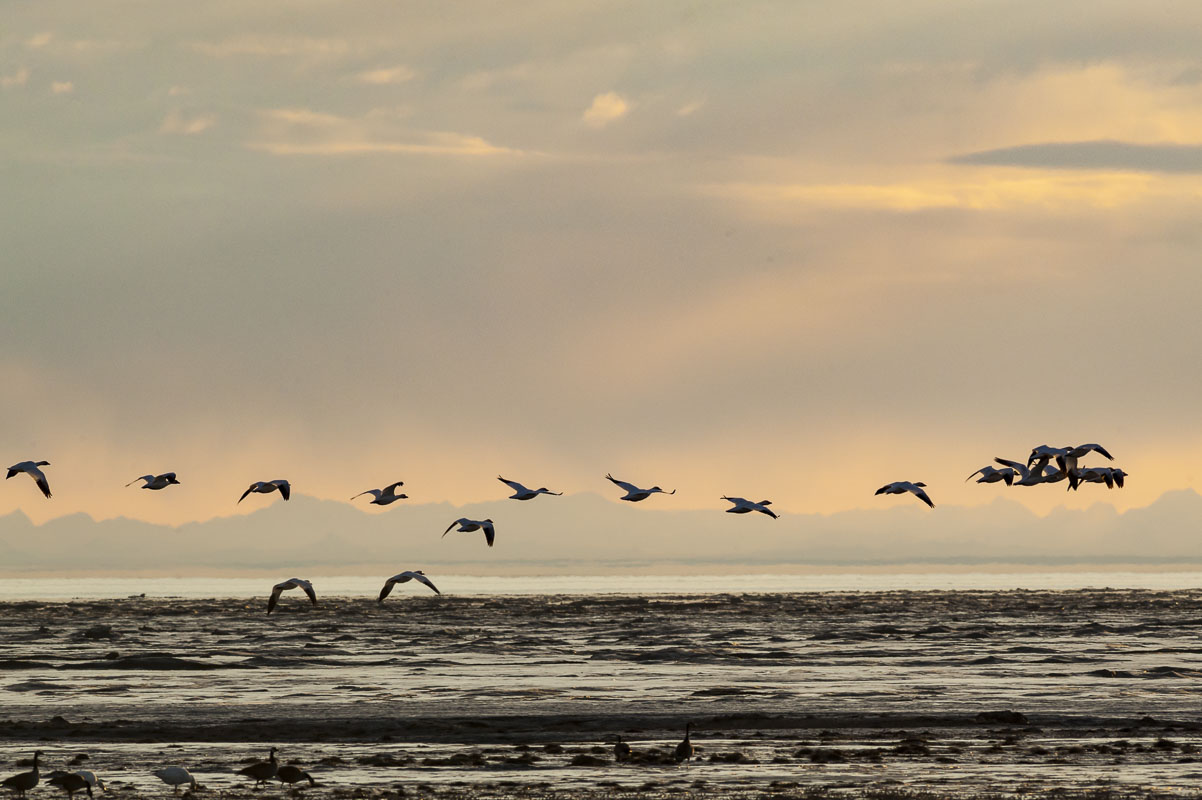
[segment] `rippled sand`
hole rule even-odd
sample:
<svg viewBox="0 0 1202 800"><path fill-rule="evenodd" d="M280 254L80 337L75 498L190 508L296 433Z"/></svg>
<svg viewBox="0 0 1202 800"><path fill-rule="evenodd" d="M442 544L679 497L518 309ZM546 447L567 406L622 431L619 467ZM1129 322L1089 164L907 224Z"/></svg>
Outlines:
<svg viewBox="0 0 1202 800"><path fill-rule="evenodd" d="M316 609L289 595L269 618L261 597L249 602L145 600L0 604L0 776L18 772L17 760L43 748L49 767L91 768L120 796L162 796L166 789L149 771L164 764L188 765L203 787L199 796L241 797L255 794L234 770L278 745L283 761L307 765L320 786L305 790L311 798L392 794L497 797L537 795L789 796L912 792L961 795L1112 791L1118 795L1194 791L1202 784L1199 678L1202 673L1202 592L1050 591L839 593L681 597L455 597L409 594L385 602L327 598ZM679 767L668 757L688 721L694 721L695 762ZM606 734L622 734L636 751L636 763L614 765Z"/></svg>

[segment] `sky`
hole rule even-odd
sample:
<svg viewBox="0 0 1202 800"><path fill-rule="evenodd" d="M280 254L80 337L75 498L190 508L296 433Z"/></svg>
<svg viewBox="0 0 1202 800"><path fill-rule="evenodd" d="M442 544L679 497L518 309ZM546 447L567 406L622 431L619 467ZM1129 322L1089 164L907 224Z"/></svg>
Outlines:
<svg viewBox="0 0 1202 800"><path fill-rule="evenodd" d="M825 514L905 505L872 492L891 480L925 480L936 503L988 509L1001 493L1040 515L1104 501L1122 512L1199 484L1202 299L1202 5L1184 2L656 2L110 2L103 13L80 14L76 2L9 3L0 35L0 441L9 461L46 460L55 497L47 502L22 475L0 487L0 514L19 510L38 522L77 512L175 525L249 511L233 503L250 481L289 478L298 493L333 501L401 479L415 501L461 505L505 498L496 474L570 493L613 494L604 475L676 489L675 508L723 509L722 494L771 499L782 513ZM995 456L1023 459L1032 446L1101 442L1132 477L1120 493L1013 490L963 481ZM123 486L137 474L177 470L183 485L157 494Z"/></svg>

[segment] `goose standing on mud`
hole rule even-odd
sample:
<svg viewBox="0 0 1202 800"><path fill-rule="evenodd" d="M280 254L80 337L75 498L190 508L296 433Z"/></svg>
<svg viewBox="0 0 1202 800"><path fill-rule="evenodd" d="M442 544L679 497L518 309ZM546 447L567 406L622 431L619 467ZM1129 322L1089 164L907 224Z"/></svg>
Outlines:
<svg viewBox="0 0 1202 800"><path fill-rule="evenodd" d="M306 779L310 786L316 786L316 783L309 773L305 772L299 767L295 765L279 765L275 778L282 783L286 783L294 787L298 783ZM294 788L294 792L299 791Z"/></svg>
<svg viewBox="0 0 1202 800"><path fill-rule="evenodd" d="M130 486L139 481L145 482L141 489L155 490L155 491L163 489L171 485L180 485L175 472L169 472L157 475L145 475L135 479L127 484L126 487Z"/></svg>
<svg viewBox="0 0 1202 800"><path fill-rule="evenodd" d="M635 502L642 501L654 493L675 494L676 490L674 489L670 492L666 492L658 486L654 486L649 489L643 489L631 483L623 481L613 478L611 474L607 474L606 479L623 489L627 494L619 499L626 501Z"/></svg>
<svg viewBox="0 0 1202 800"><path fill-rule="evenodd" d="M495 529L492 519L478 520L473 520L466 518L460 518L450 524L442 536L445 537L457 525L459 525L455 532L473 532L479 530L483 530L488 546L493 547L495 538Z"/></svg>
<svg viewBox="0 0 1202 800"><path fill-rule="evenodd" d="M268 760L254 763L237 771L237 773L256 780L255 787L259 787L267 781L277 777L278 763L276 757L277 748L271 746Z"/></svg>
<svg viewBox="0 0 1202 800"><path fill-rule="evenodd" d="M694 747L691 741L690 734L692 722L686 723L686 730L684 739L677 745L674 751L674 760L678 763L692 759L694 754Z"/></svg>
<svg viewBox="0 0 1202 800"><path fill-rule="evenodd" d="M757 503L738 497L723 496L719 498L728 501L734 504L734 507L724 510L728 513L739 514L744 514L756 511L772 517L774 519L778 518L777 514L766 507L772 503L765 499Z"/></svg>
<svg viewBox="0 0 1202 800"><path fill-rule="evenodd" d="M290 500L290 485L289 481L282 479L278 479L271 481L259 481L252 483L239 499L238 504L250 494L255 493L268 494L278 490L285 501Z"/></svg>
<svg viewBox="0 0 1202 800"><path fill-rule="evenodd" d="M934 504L924 490L926 484L921 482L897 481L886 485L877 490L874 494L878 495L883 494L902 494L909 492L913 494L929 506L934 509Z"/></svg>
<svg viewBox="0 0 1202 800"><path fill-rule="evenodd" d="M190 784L193 791L198 787L195 779L187 769L179 766L169 766L153 771L153 774L165 783L174 787L174 793L178 795L180 786L186 784Z"/></svg>
<svg viewBox="0 0 1202 800"><path fill-rule="evenodd" d="M89 797L94 797L92 789L93 783L79 773L60 773L48 778L47 783L58 787L67 792L68 798L73 798L74 793L81 790L85 790Z"/></svg>
<svg viewBox="0 0 1202 800"><path fill-rule="evenodd" d="M436 593L440 595L441 593L429 578L428 579L420 569L415 571L405 571L389 578L382 589L377 601L380 605L391 592L395 584L407 582L411 580L415 580L426 585Z"/></svg>
<svg viewBox="0 0 1202 800"><path fill-rule="evenodd" d="M508 498L522 501L529 500L541 494L546 494L556 496L561 496L563 492L553 492L544 487L534 490L529 489L519 482L505 479L498 474L498 480L508 485L515 493Z"/></svg>
<svg viewBox="0 0 1202 800"><path fill-rule="evenodd" d="M52 494L45 475L39 467L51 465L49 461L22 461L10 467L5 478L9 479L20 473L28 474L35 482L46 498L51 498Z"/></svg>
<svg viewBox="0 0 1202 800"><path fill-rule="evenodd" d="M398 487L403 486L404 481L399 481L380 489L373 489L365 491L349 499L353 500L360 496L367 494L371 494L374 499L369 503L386 506L394 502L409 497L405 494L396 494L395 491Z"/></svg>
<svg viewBox="0 0 1202 800"><path fill-rule="evenodd" d="M277 604L280 596L283 591L300 588L307 594L313 606L318 603L314 588L308 580L293 578L277 584L273 586L273 590L268 602L267 613L270 614Z"/></svg>
<svg viewBox="0 0 1202 800"><path fill-rule="evenodd" d="M621 735L615 735L616 739L614 746L614 751L615 761L620 762L627 762L631 760L632 756L632 751L630 745L624 741Z"/></svg>
<svg viewBox="0 0 1202 800"><path fill-rule="evenodd" d="M39 758L44 752L38 749L34 754L31 770L11 776L0 781L0 785L17 793L17 797L24 797L27 791L37 786L39 779Z"/></svg>

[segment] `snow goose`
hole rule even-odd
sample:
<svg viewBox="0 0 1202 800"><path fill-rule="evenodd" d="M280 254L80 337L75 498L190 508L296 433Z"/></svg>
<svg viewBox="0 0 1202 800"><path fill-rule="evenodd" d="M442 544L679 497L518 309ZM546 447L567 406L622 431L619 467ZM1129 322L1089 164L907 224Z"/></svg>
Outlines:
<svg viewBox="0 0 1202 800"><path fill-rule="evenodd" d="M994 483L1003 481L1010 487L1018 474L1017 470L1011 467L1005 467L1001 469L988 465L977 470L965 479L966 482L979 474L981 477L975 482L980 483Z"/></svg>
<svg viewBox="0 0 1202 800"><path fill-rule="evenodd" d="M51 491L46 477L39 467L51 465L49 461L22 461L10 467L5 478L9 479L20 473L28 474L35 482L46 498L52 498Z"/></svg>
<svg viewBox="0 0 1202 800"><path fill-rule="evenodd" d="M874 494L878 495L883 494L903 494L907 492L913 493L917 497L933 509L934 504L924 490L926 484L921 482L897 481L886 485L877 490Z"/></svg>
<svg viewBox="0 0 1202 800"><path fill-rule="evenodd" d="M289 481L282 479L277 479L272 481L259 481L252 483L239 499L238 504L251 493L257 493L268 494L278 490L286 502L290 497L290 485Z"/></svg>
<svg viewBox="0 0 1202 800"><path fill-rule="evenodd" d="M541 494L545 494L557 496L561 496L563 492L553 492L544 487L534 490L529 489L519 482L506 479L498 475L498 480L508 485L515 493L508 498L523 501L532 499Z"/></svg>
<svg viewBox="0 0 1202 800"><path fill-rule="evenodd" d="M378 598L378 602L380 605L391 592L396 584L415 580L426 585L437 594L442 594L427 576L420 570L414 571L405 571L389 578L382 589Z"/></svg>
<svg viewBox="0 0 1202 800"><path fill-rule="evenodd" d="M274 585L268 602L267 613L270 614L277 604L280 596L283 591L299 588L303 589L313 605L317 606L317 598L312 584L307 580L296 578L292 578Z"/></svg>
<svg viewBox="0 0 1202 800"><path fill-rule="evenodd" d="M725 510L726 513L743 514L749 513L753 511L757 511L776 519L778 515L766 507L772 503L765 499L756 503L740 497L734 497L724 496L719 498L734 503L734 507Z"/></svg>
<svg viewBox="0 0 1202 800"><path fill-rule="evenodd" d="M37 786L39 779L39 758L44 752L38 749L33 756L32 770L11 776L0 781L0 785L16 792L18 797L24 797L27 791Z"/></svg>
<svg viewBox="0 0 1202 800"><path fill-rule="evenodd" d="M196 780L187 769L179 766L170 766L153 771L153 774L165 783L174 787L174 793L178 795L180 785L189 784L194 791L197 787Z"/></svg>
<svg viewBox="0 0 1202 800"><path fill-rule="evenodd" d="M648 489L643 489L631 483L623 481L613 478L611 474L607 474L606 478L613 483L626 491L626 495L619 499L632 502L642 501L654 493L675 494L676 490L674 489L670 492L666 492L656 485Z"/></svg>
<svg viewBox="0 0 1202 800"><path fill-rule="evenodd" d="M373 489L365 491L349 499L353 500L360 496L367 494L371 494L374 499L369 503L385 506L402 499L407 499L407 494L396 494L395 491L398 487L403 486L404 481L399 481L380 489Z"/></svg>
<svg viewBox="0 0 1202 800"><path fill-rule="evenodd" d="M145 475L135 479L127 484L126 487L130 486L139 481L146 482L139 488L151 490L160 490L165 488L170 485L180 485L175 472L169 472L157 475Z"/></svg>
<svg viewBox="0 0 1202 800"><path fill-rule="evenodd" d="M445 537L457 525L459 525L455 532L472 532L483 529L488 547L494 546L495 532L494 525L492 519L479 520L479 521L466 518L460 518L450 524L442 536Z"/></svg>
<svg viewBox="0 0 1202 800"><path fill-rule="evenodd" d="M1018 486L1032 486L1048 482L1044 472L1048 469L1052 469L1048 463L1048 456L1039 458L1032 468L1020 462L1013 461L999 457L995 457L995 462L1014 470L1019 479L1012 481L1011 485Z"/></svg>

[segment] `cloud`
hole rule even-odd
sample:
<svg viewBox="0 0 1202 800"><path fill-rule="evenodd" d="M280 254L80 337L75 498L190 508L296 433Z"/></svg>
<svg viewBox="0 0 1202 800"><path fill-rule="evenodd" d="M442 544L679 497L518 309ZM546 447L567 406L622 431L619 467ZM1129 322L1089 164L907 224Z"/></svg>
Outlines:
<svg viewBox="0 0 1202 800"><path fill-rule="evenodd" d="M18 69L16 73L9 75L0 76L0 88L8 88L12 87L23 86L27 83L31 73L29 69L23 67Z"/></svg>
<svg viewBox="0 0 1202 800"><path fill-rule="evenodd" d="M1166 173L1202 173L1202 145L1178 144L1141 144L1111 140L1040 143L993 149L964 154L949 159L952 164L1007 166L1047 169L1084 170L1109 170Z"/></svg>
<svg viewBox="0 0 1202 800"><path fill-rule="evenodd" d="M358 73L355 78L358 82L373 85L386 85L403 83L411 80L417 75L413 69L402 65L388 68L379 68Z"/></svg>
<svg viewBox="0 0 1202 800"><path fill-rule="evenodd" d="M349 43L342 39L295 36L291 37L244 35L213 42L193 42L190 46L194 51L214 58L245 57L291 57L324 58L339 57L351 51Z"/></svg>
<svg viewBox="0 0 1202 800"><path fill-rule="evenodd" d="M623 97L614 92L607 92L594 97L592 104L584 113L582 118L585 123L594 127L602 127L626 115L629 110L629 105Z"/></svg>
<svg viewBox="0 0 1202 800"><path fill-rule="evenodd" d="M682 117L689 116L702 108L705 104L705 100L698 100L686 104L677 109L676 114Z"/></svg>
<svg viewBox="0 0 1202 800"><path fill-rule="evenodd" d="M217 119L215 115L207 114L188 115L178 110L173 110L168 113L159 129L160 134L194 135L204 132L215 125Z"/></svg>
<svg viewBox="0 0 1202 800"><path fill-rule="evenodd" d="M37 49L42 48L49 44L53 38L53 34L47 31L35 35L26 40L26 46L32 49Z"/></svg>
<svg viewBox="0 0 1202 800"><path fill-rule="evenodd" d="M480 137L452 132L414 130L403 126L400 112L389 109L377 109L359 117L346 117L304 109L276 109L264 112L258 138L249 144L250 148L278 155L345 155L383 153L471 156L514 154L519 151L493 144Z"/></svg>
<svg viewBox="0 0 1202 800"><path fill-rule="evenodd" d="M73 82L69 81L55 82L51 83L51 92L55 94L69 94L74 92L75 87Z"/></svg>

